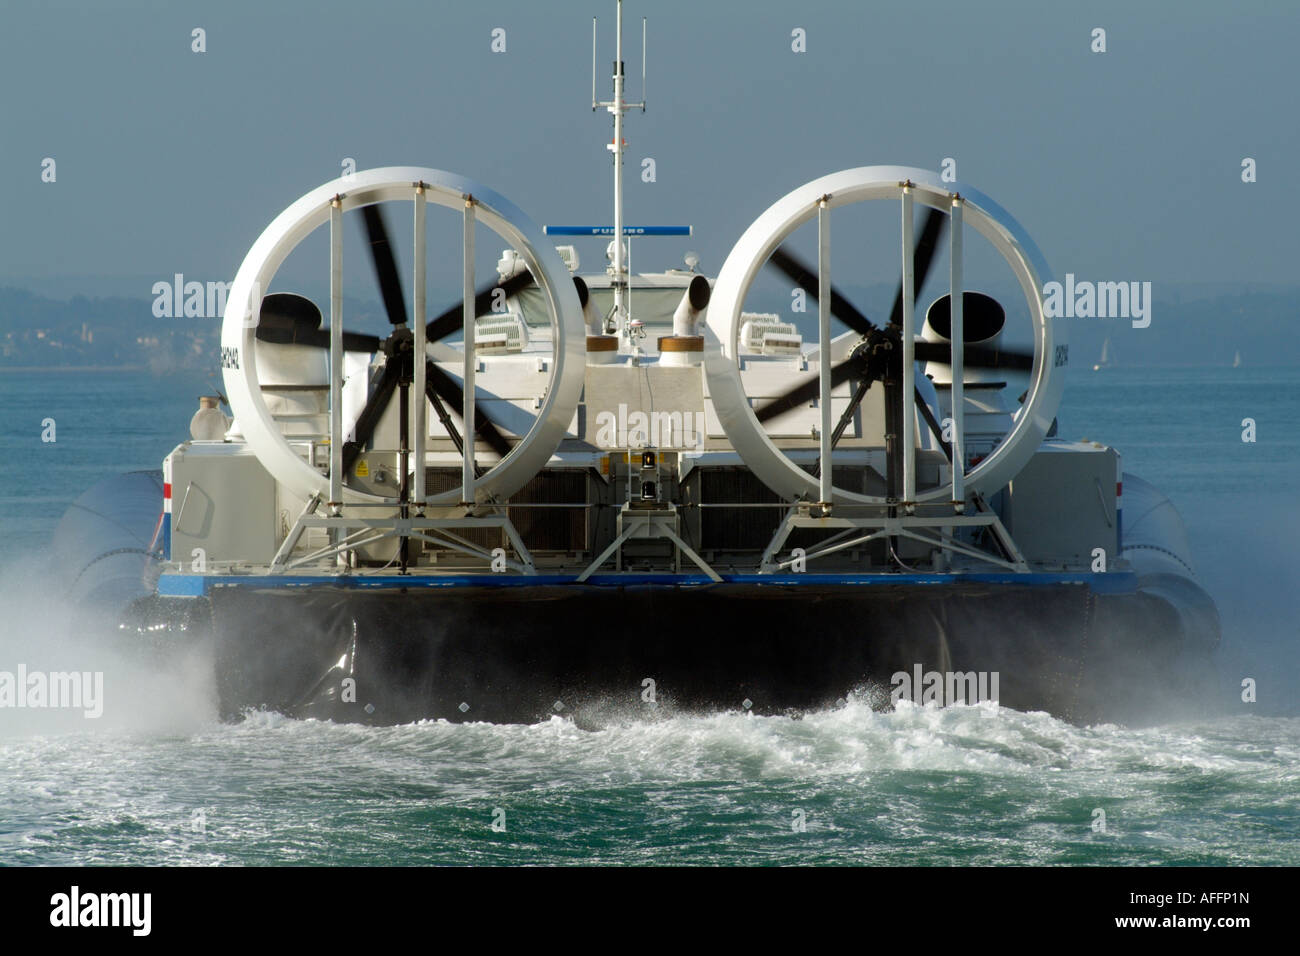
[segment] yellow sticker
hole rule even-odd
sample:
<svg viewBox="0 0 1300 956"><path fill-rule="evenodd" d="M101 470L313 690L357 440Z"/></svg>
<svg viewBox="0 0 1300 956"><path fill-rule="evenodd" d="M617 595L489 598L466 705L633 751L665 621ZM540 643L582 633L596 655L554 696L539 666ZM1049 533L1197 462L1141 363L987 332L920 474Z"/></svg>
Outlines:
<svg viewBox="0 0 1300 956"><path fill-rule="evenodd" d="M360 459L354 471L357 477L366 477L370 474L366 460Z"/></svg>

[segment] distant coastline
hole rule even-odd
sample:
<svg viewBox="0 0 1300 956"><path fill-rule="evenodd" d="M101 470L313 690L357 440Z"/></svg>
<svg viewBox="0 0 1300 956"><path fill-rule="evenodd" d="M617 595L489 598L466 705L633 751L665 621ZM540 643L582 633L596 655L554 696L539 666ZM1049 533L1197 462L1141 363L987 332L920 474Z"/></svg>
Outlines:
<svg viewBox="0 0 1300 956"><path fill-rule="evenodd" d="M1263 361L1282 367L1300 365L1300 286L1173 283L1155 286L1150 328L1136 327L1127 319L1074 318L1061 323L1071 365L1090 368L1099 362L1109 340L1111 364L1132 368L1229 366L1237 352L1252 367ZM93 372L149 372L160 375L189 370L210 371L220 368L221 320L216 316L201 320L156 316L148 298L53 299L24 289L0 284L0 372L52 373L76 369ZM986 290L1008 306L1008 343L1025 337L1029 317L1020 289L991 283ZM350 331L380 331L382 308L366 300L344 299ZM841 290L855 300L885 309L893 294L893 284L847 285ZM797 324L803 321L805 342L815 341L816 329L806 314L789 316ZM783 311L791 306L775 299L761 303ZM920 298L940 291L937 285Z"/></svg>
<svg viewBox="0 0 1300 956"><path fill-rule="evenodd" d="M10 366L0 365L0 373L53 373L88 372L148 372L150 367L143 365L96 365L90 366L72 365L50 366ZM179 368L176 372L187 371Z"/></svg>

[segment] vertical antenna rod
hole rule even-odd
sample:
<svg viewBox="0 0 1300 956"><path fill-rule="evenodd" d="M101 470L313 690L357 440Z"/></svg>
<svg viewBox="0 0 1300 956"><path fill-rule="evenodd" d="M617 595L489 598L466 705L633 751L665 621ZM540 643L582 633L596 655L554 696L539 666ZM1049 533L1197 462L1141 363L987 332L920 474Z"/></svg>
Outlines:
<svg viewBox="0 0 1300 956"><path fill-rule="evenodd" d="M623 136L624 114L631 109L645 110L645 21L643 17L643 100L639 103L627 103L624 98L625 80L622 46L622 0L618 0L616 24L616 57L613 68L613 100L606 102L595 101L596 21L593 17L593 110L603 106L612 114L614 121L613 142L606 147L614 154L614 251L611 269L611 284L614 302L611 316L622 332L631 340L630 314L627 300L628 284L628 266L624 254L623 231L623 167L625 146Z"/></svg>
<svg viewBox="0 0 1300 956"><path fill-rule="evenodd" d="M613 288L616 317L621 320L626 315L626 266L623 256L623 151L624 74L622 51L622 0L618 0L617 17L616 58L614 64L614 98L610 108L614 118L614 267Z"/></svg>

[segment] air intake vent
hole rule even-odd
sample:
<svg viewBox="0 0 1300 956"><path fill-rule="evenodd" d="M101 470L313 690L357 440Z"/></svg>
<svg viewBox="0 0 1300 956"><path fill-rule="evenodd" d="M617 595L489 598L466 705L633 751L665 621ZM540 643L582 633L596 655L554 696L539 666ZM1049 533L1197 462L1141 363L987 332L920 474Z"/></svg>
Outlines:
<svg viewBox="0 0 1300 956"><path fill-rule="evenodd" d="M475 323L475 347L479 352L494 353L520 353L528 343L527 328L521 316L515 313L499 313L477 319Z"/></svg>
<svg viewBox="0 0 1300 956"><path fill-rule="evenodd" d="M741 349L752 354L775 355L799 355L802 345L802 338L794 324L782 322L777 314L763 313L742 313Z"/></svg>

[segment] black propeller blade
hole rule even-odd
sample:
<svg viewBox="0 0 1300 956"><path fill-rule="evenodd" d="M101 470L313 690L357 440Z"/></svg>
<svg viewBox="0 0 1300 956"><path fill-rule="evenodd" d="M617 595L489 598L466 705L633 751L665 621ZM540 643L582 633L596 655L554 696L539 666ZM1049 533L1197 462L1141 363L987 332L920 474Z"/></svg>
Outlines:
<svg viewBox="0 0 1300 956"><path fill-rule="evenodd" d="M1025 371L1033 369L1033 353L967 344L963 350L965 364L970 367L991 368ZM920 291L932 266L946 216L938 210L930 208L914 253L914 288ZM755 411L759 422L766 422L817 398L820 392L819 379L815 377L800 384ZM816 275L796 255L782 247L773 252L770 262L791 279L806 289L817 287ZM1003 317L1002 306L983 293L965 292L963 298L963 305L971 310L971 320L978 319L980 327L998 325ZM832 287L832 313L852 329L866 336L876 328L860 311ZM950 343L932 343L917 339L914 346L915 360L951 364L952 350ZM854 363L860 364L860 358L850 357L832 369L832 384L837 385L855 376ZM890 319L890 328L901 329L903 288L900 281ZM946 309L948 296L944 296L930 308Z"/></svg>
<svg viewBox="0 0 1300 956"><path fill-rule="evenodd" d="M772 254L769 262L799 286L815 295L818 288L818 279L816 274L792 252L783 246L777 248ZM855 332L865 335L876 326L831 285L831 311L834 316Z"/></svg>
<svg viewBox="0 0 1300 956"><path fill-rule="evenodd" d="M482 288L475 296L475 316L482 315L490 310L495 291L499 287L507 298L534 284L533 276L526 269L502 282L496 282ZM464 314L463 299L429 322L426 327L426 339L431 342L441 339L461 329L463 325Z"/></svg>
<svg viewBox="0 0 1300 956"><path fill-rule="evenodd" d="M384 368L355 426L354 440L344 444L343 471L349 474L356 460L369 442L377 425L401 380L400 361L390 361ZM426 362L426 394L429 398L438 397L457 410L463 407L463 389L459 383L431 361ZM475 431L495 453L504 458L511 450L508 440L481 410L476 408ZM453 441L459 443L459 435L453 435Z"/></svg>
<svg viewBox="0 0 1300 956"><path fill-rule="evenodd" d="M375 272L389 320L396 328L387 341L380 343L376 337L376 348L383 348L388 355L388 361L357 422L353 441L344 446L344 471L348 472L363 448L370 442L374 431L396 388L410 384L413 362L418 358L411 354L410 332L406 328L408 316L396 261L382 214L376 205L362 207ZM458 410L463 406L463 389L459 383L434 363L426 359L426 396L436 395ZM512 449L504 435L480 409L476 409L474 430L502 458ZM532 276L525 271L505 283L494 284L475 297L476 312L486 311L490 306L494 290L500 285L510 295L532 283ZM427 326L430 341L447 334L463 324L462 305L448 310Z"/></svg>
<svg viewBox="0 0 1300 956"><path fill-rule="evenodd" d="M328 349L330 345L330 335L328 330L307 330L299 328L265 328L259 327L255 335L258 340L275 344L304 345ZM342 338L344 351L371 353L378 351L382 344L382 340L378 336L344 331Z"/></svg>
<svg viewBox="0 0 1300 956"><path fill-rule="evenodd" d="M913 259L914 293L919 293L924 285L932 264L944 223L947 218L945 214L934 208L930 208L920 236L916 242ZM889 321L890 325L901 327L903 303L903 285L900 279Z"/></svg>
<svg viewBox="0 0 1300 956"><path fill-rule="evenodd" d="M975 291L963 291L963 326L965 343L963 350L965 364L973 367L992 368L1027 371L1032 369L1033 353L1014 349L1003 349L979 344L996 336L1005 326L1005 311L999 302L987 294ZM951 295L945 294L934 301L927 311L927 325L946 339L950 339L952 331ZM918 341L916 345L916 358L921 361L932 361L950 365L952 357L951 342L934 343Z"/></svg>
<svg viewBox="0 0 1300 956"><path fill-rule="evenodd" d="M919 387L914 389L915 405L940 446L949 462L953 462L953 450L951 445L943 436L942 428L922 396Z"/></svg>
<svg viewBox="0 0 1300 956"><path fill-rule="evenodd" d="M964 364L969 367L1023 371L1032 371L1034 357L1032 353L1015 350L992 348L976 345L968 345L963 348ZM927 342L918 340L914 346L916 360L952 365L952 346L950 342Z"/></svg>
<svg viewBox="0 0 1300 956"><path fill-rule="evenodd" d="M453 408L459 411L463 408L464 392L461 384L430 360L426 366L426 390L434 392ZM476 434L495 452L503 458L510 452L511 446L505 436L476 404L474 428Z"/></svg>
<svg viewBox="0 0 1300 956"><path fill-rule="evenodd" d="M920 290L928 276L946 216L938 210L930 208L914 251L914 289ZM817 397L819 390L818 378L814 378L798 386L755 411L759 421L765 422ZM792 252L780 246L772 255L769 262L802 288L816 290L818 285L817 275ZM849 328L865 336L876 330L876 326L831 285L831 313ZM838 384L854 376L853 367L847 360L832 370L832 383ZM901 327L903 287L900 280L890 321L891 326Z"/></svg>
<svg viewBox="0 0 1300 956"><path fill-rule="evenodd" d="M1022 371L1032 371L1034 355L1030 353L1014 350L994 349L981 346L966 346L964 350L965 366L973 368L995 368ZM761 422L767 422L793 409L816 399L820 392L819 377L812 377L756 410L756 417ZM916 361L952 364L952 343L936 343L918 340L914 344ZM854 360L851 356L832 369L832 387L837 386L855 376Z"/></svg>
<svg viewBox="0 0 1300 956"><path fill-rule="evenodd" d="M832 433L830 448L834 449L850 424L859 405L868 392L873 380L865 377L859 381L855 392ZM949 462L953 460L952 446L944 439L941 427L923 397L919 388L914 388L915 404ZM820 477L822 464L820 460L813 473L815 477Z"/></svg>
<svg viewBox="0 0 1300 956"><path fill-rule="evenodd" d="M354 432L354 441L344 443L342 460L344 475L350 473L354 463L369 442L380 419L400 381L400 362L391 362L386 364L357 421Z"/></svg>
<svg viewBox="0 0 1300 956"><path fill-rule="evenodd" d="M406 329L407 315L395 258L383 217L376 204L362 208L373 265L389 321L396 328L388 340L379 344L387 353L388 359L357 420L353 441L345 443L343 451L343 472L349 473L357 458L372 439L374 430L398 387L409 382L410 370L409 347L403 351L399 338L408 339L410 334ZM401 331L406 331L406 336L398 336Z"/></svg>
<svg viewBox="0 0 1300 956"><path fill-rule="evenodd" d="M396 261L382 214L377 205L367 205L362 210L370 247L372 261L389 321L395 325L407 325L407 313Z"/></svg>
<svg viewBox="0 0 1300 956"><path fill-rule="evenodd" d="M817 398L820 393L820 378L816 375L754 411L759 422L766 422ZM855 364L848 359L833 368L831 378L833 388L853 378L856 371Z"/></svg>
<svg viewBox="0 0 1300 956"><path fill-rule="evenodd" d="M322 317L320 310L310 299L295 293L270 293L263 298L259 311L259 322L255 335L258 340L274 344L301 345L329 348L331 339L328 330L320 328ZM375 352L382 342L377 336L346 332L343 332L343 350L354 352Z"/></svg>

